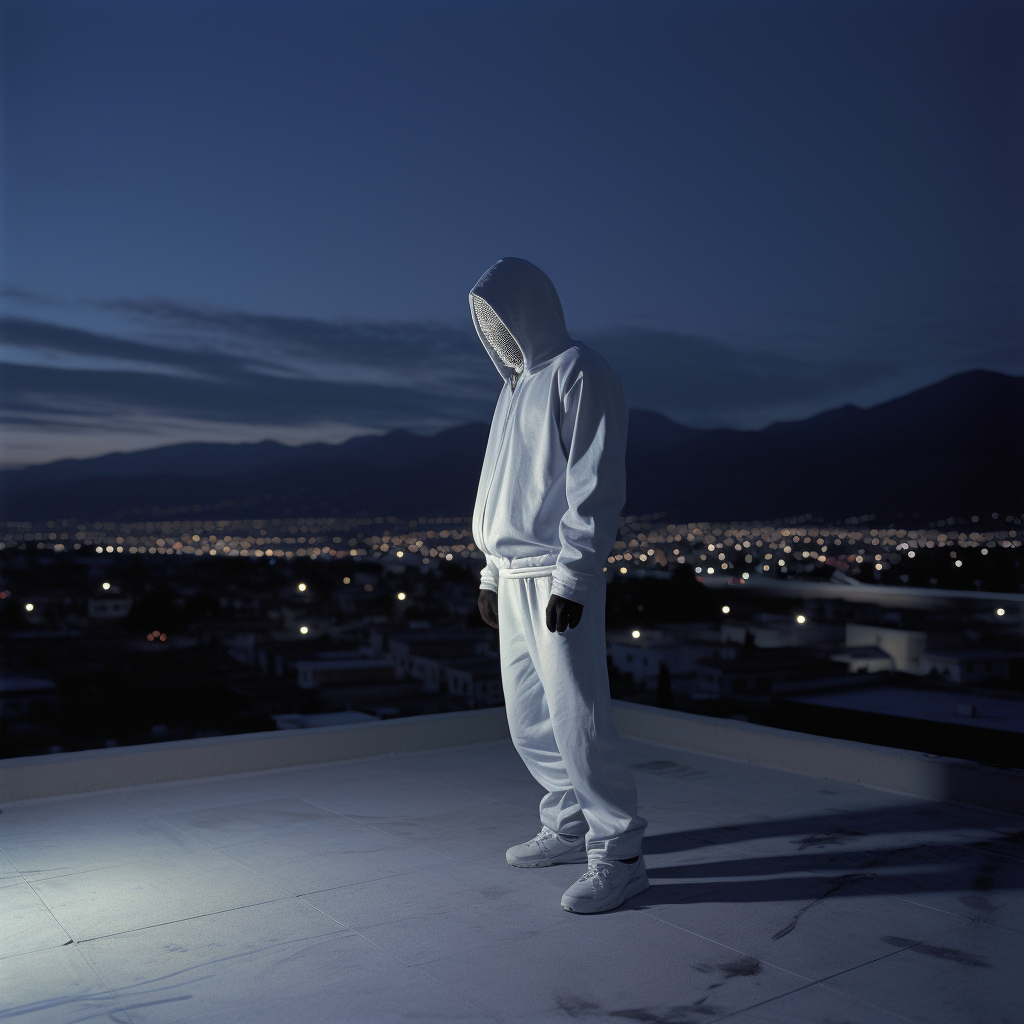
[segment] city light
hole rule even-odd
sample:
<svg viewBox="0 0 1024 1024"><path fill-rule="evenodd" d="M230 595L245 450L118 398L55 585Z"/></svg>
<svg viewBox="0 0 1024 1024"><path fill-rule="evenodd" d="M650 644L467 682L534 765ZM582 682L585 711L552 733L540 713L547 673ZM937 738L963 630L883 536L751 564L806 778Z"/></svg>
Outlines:
<svg viewBox="0 0 1024 1024"><path fill-rule="evenodd" d="M34 610L34 604L30 603L26 603L24 607L26 611L30 612Z"/></svg>
<svg viewBox="0 0 1024 1024"><path fill-rule="evenodd" d="M997 616L1004 616L1005 614L1005 609L1003 608L997 608L995 612Z"/></svg>
<svg viewBox="0 0 1024 1024"><path fill-rule="evenodd" d="M111 586L110 582L105 582L102 584L102 588L105 592L106 591L110 590Z"/></svg>
<svg viewBox="0 0 1024 1024"><path fill-rule="evenodd" d="M805 615L796 615L796 622L803 625L806 621Z"/></svg>
<svg viewBox="0 0 1024 1024"><path fill-rule="evenodd" d="M720 577L737 576L736 582L767 578L776 564L780 581L829 564L838 565L853 577L868 569L867 578L881 584L902 558L929 557L941 550L952 556L946 568L966 568L976 553L995 557L1024 545L1019 518L974 527L946 518L919 529L859 528L857 523L833 525L742 523L665 523L642 517L626 516L607 563L624 578L634 568L641 577L670 570L679 564L691 564L694 573L713 585L716 569ZM241 519L78 524L76 533L43 532L38 524L10 524L0 535L0 550L17 547L52 551L70 557L79 550L119 556L124 554L240 557L247 560L348 559L368 562L394 555L428 566L483 561L473 541L468 519L422 517L417 521L380 516L345 519L280 520ZM310 593L310 585L294 584L298 593ZM108 594L118 593L118 584L111 582Z"/></svg>
<svg viewBox="0 0 1024 1024"><path fill-rule="evenodd" d="M633 630L631 634L631 635L634 639L638 639L641 635L639 630Z"/></svg>
<svg viewBox="0 0 1024 1024"><path fill-rule="evenodd" d="M397 595L397 599L400 601L404 601L406 598L406 594L403 592L399 592Z"/></svg>
<svg viewBox="0 0 1024 1024"><path fill-rule="evenodd" d="M309 630L310 629L306 626L301 626L299 630L300 634L304 635L308 634Z"/></svg>
<svg viewBox="0 0 1024 1024"><path fill-rule="evenodd" d="M721 609L722 613L725 614L729 614L731 609L729 605L723 605Z"/></svg>
<svg viewBox="0 0 1024 1024"><path fill-rule="evenodd" d="M305 592L308 586L304 583L299 583L297 589L301 592Z"/></svg>

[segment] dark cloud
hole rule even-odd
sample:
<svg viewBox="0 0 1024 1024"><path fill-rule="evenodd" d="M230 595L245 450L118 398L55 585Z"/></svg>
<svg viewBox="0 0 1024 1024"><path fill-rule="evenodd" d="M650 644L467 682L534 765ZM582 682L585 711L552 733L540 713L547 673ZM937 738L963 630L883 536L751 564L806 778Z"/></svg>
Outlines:
<svg viewBox="0 0 1024 1024"><path fill-rule="evenodd" d="M70 413L101 418L124 410L151 416L250 424L287 425L341 422L372 429L436 426L489 416L498 382L473 337L460 338L464 364L467 346L479 365L473 373L462 372L450 350L446 361L438 350L456 347L450 330L442 339L413 327L385 330L386 342L372 343L373 329L323 325L336 358L320 352L321 375L290 363L295 357L290 333L274 322L276 347L241 355L206 345L181 346L132 341L38 321L9 319L2 324L4 341L21 355L3 369L7 423L28 415L37 423L48 415L63 417ZM362 365L375 368L380 381L343 379L350 354L357 353ZM47 353L75 356L73 366L48 361ZM475 376L477 387L457 389L451 381ZM252 324L234 336L233 340L244 344ZM430 387L430 377L443 382L443 388ZM311 330L313 325L299 321L299 329Z"/></svg>
<svg viewBox="0 0 1024 1024"><path fill-rule="evenodd" d="M0 318L0 339L7 345L33 354L38 361L46 353L63 354L78 357L82 370L101 369L104 361L111 360L123 363L150 365L151 373L158 371L221 376L242 372L243 360L232 355L215 351L192 351L155 344L146 344L52 323L13 317Z"/></svg>
<svg viewBox="0 0 1024 1024"><path fill-rule="evenodd" d="M279 368L309 361L328 371L333 366L370 368L399 377L416 378L440 384L449 380L479 385L490 378L490 361L480 358L479 342L469 326L461 330L448 325L425 322L373 323L271 315L193 307L163 300L106 302L103 308L131 316L148 332L165 340L193 345L205 341L209 344L236 349L240 346Z"/></svg>
<svg viewBox="0 0 1024 1024"><path fill-rule="evenodd" d="M13 365L5 368L6 414L89 413L102 417L117 407L139 411L149 415L252 424L291 425L333 421L355 423L370 429L404 426L415 427L444 420L460 422L467 418L479 419L489 411L486 402L465 401L460 407L444 407L428 392L371 385L240 375L233 381L193 379L117 371L82 371Z"/></svg>
<svg viewBox="0 0 1024 1024"><path fill-rule="evenodd" d="M152 447L179 427L194 438L206 431L220 439L266 437L313 439L337 426L357 432L404 428L428 432L462 422L488 420L500 382L472 330L433 323L359 323L243 313L155 301L106 303L98 307L112 329L105 331L23 317L8 317L0 322L4 351L4 419L9 435L45 433L56 447L61 436L83 431L113 436L138 435L134 447ZM850 402L868 406L975 366L1012 372L1021 370L1020 359L1000 335L979 330L971 356L953 342L963 333L947 322L902 332L898 343L885 331L861 332L862 345L821 345L800 326L815 319L793 315L789 327L756 347L687 334L626 327L582 338L605 355L622 380L630 407L652 409L692 426L758 427L782 419L797 419ZM36 440L31 459L52 444ZM852 329L832 323L833 332Z"/></svg>

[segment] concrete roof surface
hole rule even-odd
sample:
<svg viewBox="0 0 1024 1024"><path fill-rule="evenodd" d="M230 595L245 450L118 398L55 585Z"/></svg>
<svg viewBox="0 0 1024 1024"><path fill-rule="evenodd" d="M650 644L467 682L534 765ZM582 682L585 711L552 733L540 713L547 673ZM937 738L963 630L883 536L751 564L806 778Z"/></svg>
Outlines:
<svg viewBox="0 0 1024 1024"><path fill-rule="evenodd" d="M560 909L560 895L584 870L578 864L526 871L506 865L505 849L536 834L540 792L508 741L10 804L0 814L0 949L4 1015L28 1024L115 1019L133 1024L423 1021L502 1022L629 1021L785 1024L996 1023L1020 1020L1024 949L1024 820L624 739L649 827L643 848L652 887L613 913L571 916Z"/></svg>

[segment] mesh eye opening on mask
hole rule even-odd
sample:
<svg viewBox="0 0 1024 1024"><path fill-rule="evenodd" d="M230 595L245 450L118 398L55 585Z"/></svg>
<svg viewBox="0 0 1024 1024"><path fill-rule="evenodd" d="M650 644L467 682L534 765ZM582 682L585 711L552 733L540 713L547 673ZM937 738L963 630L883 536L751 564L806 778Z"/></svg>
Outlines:
<svg viewBox="0 0 1024 1024"><path fill-rule="evenodd" d="M473 310L481 333L503 364L517 373L523 372L525 361L521 348L489 304L475 295L472 295Z"/></svg>

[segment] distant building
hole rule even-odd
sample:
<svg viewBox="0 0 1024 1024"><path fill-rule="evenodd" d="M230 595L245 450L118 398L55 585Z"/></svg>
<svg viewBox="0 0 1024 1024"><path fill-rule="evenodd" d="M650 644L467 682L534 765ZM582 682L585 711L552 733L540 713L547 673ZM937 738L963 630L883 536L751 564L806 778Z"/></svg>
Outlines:
<svg viewBox="0 0 1024 1024"><path fill-rule="evenodd" d="M416 630L392 635L387 640L388 654L394 665L397 679L408 678L419 680L423 683L424 692L432 693L440 691L445 680L444 673L445 666L464 659L481 658L492 658L496 664L489 637L483 636L477 631L459 631L441 632Z"/></svg>
<svg viewBox="0 0 1024 1024"><path fill-rule="evenodd" d="M304 659L293 662L298 689L310 692L314 699L313 707L322 713L351 711L370 711L374 717L389 717L391 705L417 699L423 691L423 685L417 680L397 678L393 662L390 658L367 656L367 651L324 653L316 659ZM387 702L389 707L381 711L382 702Z"/></svg>
<svg viewBox="0 0 1024 1024"><path fill-rule="evenodd" d="M495 655L452 660L442 666L442 673L448 693L466 700L470 708L499 706L503 700L503 694L499 661Z"/></svg>
<svg viewBox="0 0 1024 1024"><path fill-rule="evenodd" d="M88 615L90 619L107 620L117 620L125 618L130 612L133 604L132 597L124 595L115 595L91 598L88 601Z"/></svg>
<svg viewBox="0 0 1024 1024"><path fill-rule="evenodd" d="M659 629L639 629L640 636L634 638L630 632L609 635L607 649L608 656L616 669L624 675L630 676L636 684L652 689L656 687L661 664L665 664L671 676L691 676L697 672L700 661L720 651L719 645L711 641L706 631ZM735 652L729 651L726 658Z"/></svg>
<svg viewBox="0 0 1024 1024"><path fill-rule="evenodd" d="M853 623L847 623L845 627L845 647L855 649L876 648L889 655L896 670L901 672L918 675L922 674L920 659L925 650L926 634L922 631L914 631L895 628Z"/></svg>
<svg viewBox="0 0 1024 1024"><path fill-rule="evenodd" d="M205 644L215 643L221 645L229 656L238 663L252 667L257 664L257 642L261 632L260 625L249 622L243 623L229 622L200 623L189 630L198 642Z"/></svg>
<svg viewBox="0 0 1024 1024"><path fill-rule="evenodd" d="M843 635L842 626L810 621L798 621L797 616L768 613L759 613L746 620L726 620L720 626L721 643L744 644L749 636L753 645L758 648L781 648L808 647L835 644L842 642Z"/></svg>
<svg viewBox="0 0 1024 1024"><path fill-rule="evenodd" d="M877 647L849 647L831 656L831 660L847 665L849 673L877 673L894 671L895 665L892 656L885 651Z"/></svg>
<svg viewBox="0 0 1024 1024"><path fill-rule="evenodd" d="M288 677L299 662L320 661L325 659L346 660L378 656L373 653L365 650L331 648L326 650L318 646L318 641L305 639L258 639L255 649L255 665L266 675L281 677Z"/></svg>
<svg viewBox="0 0 1024 1024"><path fill-rule="evenodd" d="M944 652L924 652L920 658L920 674L939 677L951 683L961 684L1008 683L1011 679L1013 669L1024 659L1024 653L995 650L963 650Z"/></svg>
<svg viewBox="0 0 1024 1024"><path fill-rule="evenodd" d="M790 684L804 680L821 680L839 671L838 667L825 658L797 648L761 650L749 655L734 657L705 659L700 664L696 679L691 687L691 695L696 698L738 698L742 700L768 700L776 688L788 689Z"/></svg>
<svg viewBox="0 0 1024 1024"><path fill-rule="evenodd" d="M252 629L233 633L224 637L224 647L230 657L241 664L252 667L257 662L256 649L257 634Z"/></svg>
<svg viewBox="0 0 1024 1024"><path fill-rule="evenodd" d="M310 689L371 683L389 683L395 679L395 667L390 659L369 657L358 655L350 657L325 657L315 660L294 661L299 689Z"/></svg>
<svg viewBox="0 0 1024 1024"><path fill-rule="evenodd" d="M6 676L0 676L0 718L5 724L52 719L56 714L58 703L58 694L56 685L53 679L23 676Z"/></svg>

